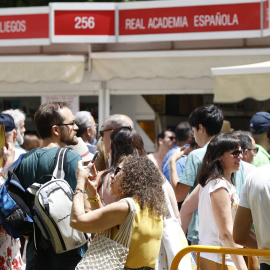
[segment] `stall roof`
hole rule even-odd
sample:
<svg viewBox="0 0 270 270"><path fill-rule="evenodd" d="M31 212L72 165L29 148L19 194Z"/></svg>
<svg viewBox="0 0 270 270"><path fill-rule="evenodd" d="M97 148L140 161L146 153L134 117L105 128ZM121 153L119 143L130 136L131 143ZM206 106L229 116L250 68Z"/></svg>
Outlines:
<svg viewBox="0 0 270 270"><path fill-rule="evenodd" d="M270 93L269 89L270 81L270 61L258 63L247 65L233 66L216 68L212 68L212 73L214 77L214 102L223 103L239 102L247 98L252 98L261 101L266 100L270 98Z"/></svg>
<svg viewBox="0 0 270 270"><path fill-rule="evenodd" d="M31 83L42 82L53 82L62 81L70 83L80 83L83 77L85 65L85 56L61 55L54 56L48 55L39 55L37 56L29 55L27 56L0 56L0 81L12 83L23 82Z"/></svg>
<svg viewBox="0 0 270 270"><path fill-rule="evenodd" d="M0 57L0 96L23 96L60 95L74 94L82 96L87 95L98 95L100 90L107 90L113 95L133 95L148 94L152 95L163 94L212 94L214 89L214 78L211 72L211 68L216 66L225 67L242 64L248 64L266 61L270 58L270 49L233 49L229 50L158 51L110 53L90 53L89 71L85 69L86 63L85 56L60 55L24 56ZM246 92L237 89L224 82L223 90L215 93L215 102L233 102L246 98ZM254 95L248 94L248 96L261 100L268 98L256 92ZM220 94L227 95L226 98L220 98ZM256 74L251 74L249 79ZM5 73L8 68L9 72Z"/></svg>

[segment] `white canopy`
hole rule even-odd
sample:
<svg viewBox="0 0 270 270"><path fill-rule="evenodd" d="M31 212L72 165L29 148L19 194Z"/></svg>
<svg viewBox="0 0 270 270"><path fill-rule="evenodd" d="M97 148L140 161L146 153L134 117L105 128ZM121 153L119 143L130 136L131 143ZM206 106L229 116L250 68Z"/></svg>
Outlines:
<svg viewBox="0 0 270 270"><path fill-rule="evenodd" d="M56 82L61 81L71 83L80 83L83 77L85 64L85 57L81 55L80 56L68 55L30 55L26 56L0 56L0 81L11 83L24 82L28 83L45 82Z"/></svg>
<svg viewBox="0 0 270 270"><path fill-rule="evenodd" d="M260 101L265 100L270 98L270 61L265 62L246 65L226 67L212 68L212 74L214 77L214 102L228 103L241 101L247 98L253 98Z"/></svg>

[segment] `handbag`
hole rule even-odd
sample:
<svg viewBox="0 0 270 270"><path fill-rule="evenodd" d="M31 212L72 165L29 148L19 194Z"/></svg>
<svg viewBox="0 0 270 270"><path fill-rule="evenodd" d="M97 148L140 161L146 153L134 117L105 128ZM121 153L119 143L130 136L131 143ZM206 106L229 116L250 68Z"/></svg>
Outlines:
<svg viewBox="0 0 270 270"><path fill-rule="evenodd" d="M119 229L114 239L110 239L111 229L106 230L102 232L96 233L92 241L91 242L87 251L82 259L76 267L75 270L120 270L124 268L129 250L130 243L136 211L136 206L134 200L131 198L124 198L128 203L130 207L130 211L126 219Z"/></svg>
<svg viewBox="0 0 270 270"><path fill-rule="evenodd" d="M182 249L188 246L188 243L184 233L173 211L165 185L163 185L163 189L166 201L167 206L170 214L170 218L163 218L163 231L162 238L161 247L158 259L156 265L156 270L169 270L172 262L176 254ZM197 269L196 263L192 257L191 254L187 254L179 263L178 270L190 270Z"/></svg>

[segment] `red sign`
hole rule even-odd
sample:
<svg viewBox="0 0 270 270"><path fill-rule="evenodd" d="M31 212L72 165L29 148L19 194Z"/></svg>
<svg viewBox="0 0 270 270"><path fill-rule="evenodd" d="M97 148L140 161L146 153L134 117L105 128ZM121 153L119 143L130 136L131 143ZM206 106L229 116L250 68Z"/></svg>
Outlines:
<svg viewBox="0 0 270 270"><path fill-rule="evenodd" d="M110 36L111 35L115 35L115 10L93 10L89 11L81 10L56 10L54 14L55 22L54 26L55 36L60 35L106 35Z"/></svg>
<svg viewBox="0 0 270 270"><path fill-rule="evenodd" d="M260 2L255 3L227 4L200 6L166 7L142 9L133 9L119 10L119 35L138 35L161 34L189 33L208 32L232 31L255 30L260 30L261 25L260 8Z"/></svg>
<svg viewBox="0 0 270 270"><path fill-rule="evenodd" d="M268 2L264 2L263 5L263 14L264 18L263 29L268 29L269 27L269 2L267 1Z"/></svg>
<svg viewBox="0 0 270 270"><path fill-rule="evenodd" d="M29 8L0 9L0 46L15 45L46 45L50 43L101 43L134 42L181 40L243 38L257 38L270 35L269 24L269 5L268 0L248 0L245 4L243 0L204 0L202 6L200 0L186 1L154 1L119 3L50 3L49 7Z"/></svg>
<svg viewBox="0 0 270 270"><path fill-rule="evenodd" d="M21 15L0 15L0 40L11 39L40 39L49 38L49 14L23 14Z"/></svg>

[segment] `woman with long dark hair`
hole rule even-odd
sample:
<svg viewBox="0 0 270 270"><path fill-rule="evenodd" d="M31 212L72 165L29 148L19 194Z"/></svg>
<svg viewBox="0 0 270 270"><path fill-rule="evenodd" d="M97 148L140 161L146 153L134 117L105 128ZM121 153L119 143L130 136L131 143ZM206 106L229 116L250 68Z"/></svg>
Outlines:
<svg viewBox="0 0 270 270"><path fill-rule="evenodd" d="M124 126L115 129L111 135L111 155L110 168L106 170L99 173L98 177L99 181L98 190L100 196L103 204L106 205L110 203L115 202L117 198L111 191L110 184L110 177L113 173L117 166L120 162L120 158L128 155L137 154L141 156L146 156L146 152L144 148L144 144L142 139L140 135L133 129L129 126Z"/></svg>
<svg viewBox="0 0 270 270"><path fill-rule="evenodd" d="M222 133L213 138L209 144L197 178L199 184L185 201L180 212L183 230L186 231L194 210L198 209L199 217L199 245L215 246L238 247L233 240L232 234L234 217L239 203L239 199L234 186L234 173L239 169L242 156L242 151L240 145L239 139L227 133ZM222 260L222 256L219 254L201 253L200 266L201 270L212 269L221 269ZM225 269L247 269L243 256L231 255L225 255Z"/></svg>

